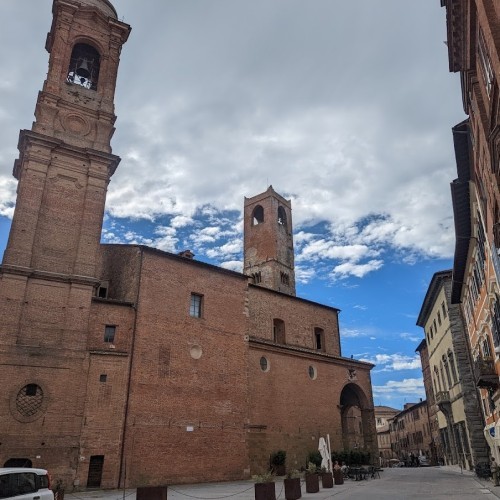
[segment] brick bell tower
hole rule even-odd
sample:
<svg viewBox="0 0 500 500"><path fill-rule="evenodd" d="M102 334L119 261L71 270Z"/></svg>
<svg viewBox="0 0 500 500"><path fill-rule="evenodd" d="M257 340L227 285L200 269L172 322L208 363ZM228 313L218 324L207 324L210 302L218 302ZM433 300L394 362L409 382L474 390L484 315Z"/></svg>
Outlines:
<svg viewBox="0 0 500 500"><path fill-rule="evenodd" d="M274 191L274 187L270 186L265 192L250 198L245 198L244 205L244 273L250 277L253 283L284 293L295 296L294 252L293 247L291 203Z"/></svg>
<svg viewBox="0 0 500 500"><path fill-rule="evenodd" d="M53 0L53 22L45 45L50 54L47 77L38 96L32 129L21 131L18 147L20 154L14 165L13 175L18 179L17 200L9 238L0 271L0 377L3 385L0 394L0 427L2 434L0 465L15 457L25 457L40 467L48 468L67 485L76 484L76 470L89 464L82 461L80 447L82 434L86 428L85 411L88 375L94 364L88 344L94 292L98 282L99 247L107 187L120 159L111 153L110 141L114 131L114 97L120 51L130 32L130 26L117 20L117 13L108 0Z"/></svg>
<svg viewBox="0 0 500 500"><path fill-rule="evenodd" d="M121 158L111 154L110 141L114 131L114 97L120 51L130 32L130 26L117 20L117 12L108 0L53 0L53 23L46 42L46 48L50 55L47 78L37 100L34 123L31 130L21 130L18 148L20 155L14 166L13 174L19 180L17 200L8 243L3 262L3 271L25 272L29 270L83 277L96 277L96 258L99 247L107 186Z"/></svg>

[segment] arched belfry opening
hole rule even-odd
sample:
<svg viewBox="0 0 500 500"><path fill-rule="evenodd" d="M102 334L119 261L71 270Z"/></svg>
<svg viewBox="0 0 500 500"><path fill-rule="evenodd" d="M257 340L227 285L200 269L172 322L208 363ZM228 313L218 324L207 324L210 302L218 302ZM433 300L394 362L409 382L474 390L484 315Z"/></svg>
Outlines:
<svg viewBox="0 0 500 500"><path fill-rule="evenodd" d="M260 224L264 222L264 210L262 206L261 205L257 205L254 209L252 215L252 225L256 225Z"/></svg>
<svg viewBox="0 0 500 500"><path fill-rule="evenodd" d="M368 399L361 388L355 383L348 383L342 390L340 398L340 405L342 429L342 439L344 449L349 450L359 449L360 450L371 451L373 447L374 417L373 409L368 405ZM351 370L355 374L349 374L356 377L355 370Z"/></svg>
<svg viewBox="0 0 500 500"><path fill-rule="evenodd" d="M287 218L285 209L281 206L278 207L277 220L278 224L286 229L287 227Z"/></svg>
<svg viewBox="0 0 500 500"><path fill-rule="evenodd" d="M100 54L95 48L90 45L83 43L77 43L73 48L68 71L67 79L68 83L76 84L91 90L97 90L97 85L99 77L100 65Z"/></svg>

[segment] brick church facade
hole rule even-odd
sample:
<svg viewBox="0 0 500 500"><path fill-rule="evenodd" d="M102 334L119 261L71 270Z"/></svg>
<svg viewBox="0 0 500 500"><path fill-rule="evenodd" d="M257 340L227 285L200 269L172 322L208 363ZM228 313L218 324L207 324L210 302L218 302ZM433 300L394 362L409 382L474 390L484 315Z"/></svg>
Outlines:
<svg viewBox="0 0 500 500"><path fill-rule="evenodd" d="M178 255L139 245L102 245L100 241L107 186L120 161L110 147L115 119L113 100L120 52L130 32L108 0L53 0L53 23L45 45L50 55L47 77L39 94L32 129L21 131L14 174L18 181L18 196L9 239L0 270L0 430L0 466L27 463L50 469L54 479L62 479L66 488L113 487L239 479L267 469L271 452L287 450L287 468L301 468L309 452L317 449L319 437L330 433L332 451L358 446L378 457L369 364L341 356L338 309L299 298L295 291L291 204L271 189L244 202L244 273L238 273L195 260L189 251ZM353 408L360 422L351 430Z"/></svg>

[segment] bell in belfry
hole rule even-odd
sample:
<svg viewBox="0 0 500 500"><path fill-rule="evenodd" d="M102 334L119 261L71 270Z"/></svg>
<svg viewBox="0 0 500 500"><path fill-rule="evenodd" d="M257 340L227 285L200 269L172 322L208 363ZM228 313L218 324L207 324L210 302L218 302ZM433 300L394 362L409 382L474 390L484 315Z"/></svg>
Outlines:
<svg viewBox="0 0 500 500"><path fill-rule="evenodd" d="M82 58L75 72L77 76L81 78L88 79L90 78L91 74L89 67L89 62L86 58Z"/></svg>

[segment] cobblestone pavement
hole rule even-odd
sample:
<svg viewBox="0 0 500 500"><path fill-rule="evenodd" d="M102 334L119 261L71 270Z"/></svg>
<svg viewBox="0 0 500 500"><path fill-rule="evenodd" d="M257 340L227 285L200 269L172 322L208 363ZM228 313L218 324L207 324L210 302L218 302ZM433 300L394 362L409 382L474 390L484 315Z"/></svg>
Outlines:
<svg viewBox="0 0 500 500"><path fill-rule="evenodd" d="M457 467L441 467L384 469L379 478L362 481L345 481L344 485L335 486L331 489L320 489L319 493L311 494L305 493L305 484L302 485L302 498L306 500L346 499L355 500L378 500L399 499L403 500L422 499L434 500L449 498L456 500L494 500L500 497L500 487L494 487L490 481L476 478L474 474L468 471L462 471ZM254 487L252 481L238 481L225 483L208 483L189 485L168 485L168 500L254 500ZM136 500L136 490L95 490L64 495L66 500ZM277 500L284 500L283 480L277 478L275 488Z"/></svg>

